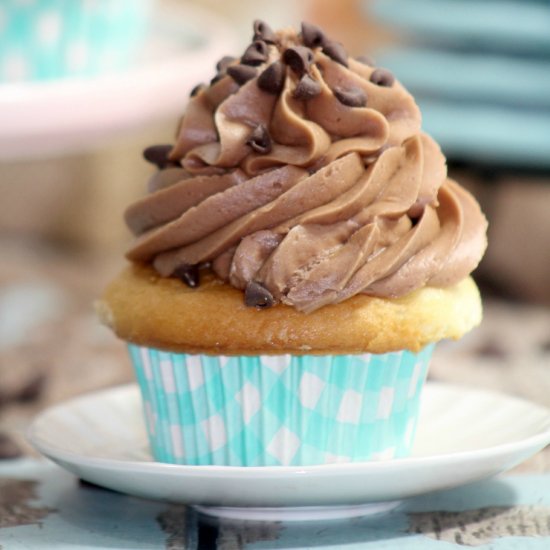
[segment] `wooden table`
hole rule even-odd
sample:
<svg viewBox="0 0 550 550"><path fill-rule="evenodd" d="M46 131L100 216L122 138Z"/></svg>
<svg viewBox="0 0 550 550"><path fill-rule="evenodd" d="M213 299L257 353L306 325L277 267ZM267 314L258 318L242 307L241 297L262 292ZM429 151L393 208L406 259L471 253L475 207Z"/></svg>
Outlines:
<svg viewBox="0 0 550 550"><path fill-rule="evenodd" d="M197 513L193 508L137 499L81 483L73 476L44 460L26 459L0 465L0 544L4 550L71 548L139 549L146 548L189 549L258 549L272 548L373 549L426 550L470 546L495 549L550 549L550 475L509 475L456 489L409 499L390 512L353 519L303 523L251 522L212 519Z"/></svg>

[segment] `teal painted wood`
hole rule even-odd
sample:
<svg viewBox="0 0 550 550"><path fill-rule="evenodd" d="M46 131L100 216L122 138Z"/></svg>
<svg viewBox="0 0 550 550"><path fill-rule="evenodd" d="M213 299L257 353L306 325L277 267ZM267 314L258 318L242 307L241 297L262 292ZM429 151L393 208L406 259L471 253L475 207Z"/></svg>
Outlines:
<svg viewBox="0 0 550 550"><path fill-rule="evenodd" d="M550 53L550 35L548 31L550 20L550 7L547 2L541 2L537 0L444 0L417 0L413 2L406 0L375 0L364 4L366 9L370 9L380 20L408 33L421 35L424 41L448 45L468 43L480 47L500 48L506 51L512 48L521 53Z"/></svg>
<svg viewBox="0 0 550 550"><path fill-rule="evenodd" d="M491 164L504 167L547 168L550 164L550 6L549 2L509 0L418 0L414 2L403 0L365 0L362 4L365 11L379 22L406 37L406 44L381 48L375 55L378 64L389 68L414 96L423 114L423 128L438 141L448 158Z"/></svg>
<svg viewBox="0 0 550 550"><path fill-rule="evenodd" d="M507 550L519 548L537 550L550 548L550 475L506 476L456 489L409 499L391 512L350 520L330 521L286 524L204 520L191 509L182 506L137 499L92 486L79 484L76 478L48 462L28 459L0 464L0 544L3 550L92 548L121 549L167 548L178 549L220 548L275 549L279 548L370 549L423 550L474 547L480 549Z"/></svg>
<svg viewBox="0 0 550 550"><path fill-rule="evenodd" d="M529 58L506 56L485 52L468 52L431 48L427 45L389 46L380 50L376 56L376 60L379 65L391 68L414 96L421 95L433 98L445 98L450 101L480 103L504 106L509 108L526 109L537 112L550 109L550 56L539 58Z"/></svg>

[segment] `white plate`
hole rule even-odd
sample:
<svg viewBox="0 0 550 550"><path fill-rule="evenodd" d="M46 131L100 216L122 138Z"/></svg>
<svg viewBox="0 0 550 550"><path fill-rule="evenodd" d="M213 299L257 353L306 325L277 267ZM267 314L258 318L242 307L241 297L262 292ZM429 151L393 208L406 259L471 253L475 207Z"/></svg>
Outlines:
<svg viewBox="0 0 550 550"><path fill-rule="evenodd" d="M235 52L235 38L225 22L204 10L186 4L176 5L155 12L149 35L140 48L140 54L134 65L124 72L90 78L56 80L43 82L0 85L0 159L14 159L81 151L103 144L106 139L129 132L145 124L173 117L183 112L189 91L200 81L208 82L216 73L215 63L221 57Z"/></svg>
<svg viewBox="0 0 550 550"><path fill-rule="evenodd" d="M354 505L399 499L480 480L511 468L544 447L550 440L550 411L525 401L492 392L475 390L458 386L428 383L425 389L417 437L413 457L384 461L302 467L250 467L182 466L153 462L148 451L138 388L133 385L115 388L79 397L46 410L35 419L29 431L29 439L39 451L69 471L90 482L131 495L174 502L221 507L293 507L345 506L350 515L362 514L362 508ZM219 508L211 511L218 514L235 515L233 511Z"/></svg>

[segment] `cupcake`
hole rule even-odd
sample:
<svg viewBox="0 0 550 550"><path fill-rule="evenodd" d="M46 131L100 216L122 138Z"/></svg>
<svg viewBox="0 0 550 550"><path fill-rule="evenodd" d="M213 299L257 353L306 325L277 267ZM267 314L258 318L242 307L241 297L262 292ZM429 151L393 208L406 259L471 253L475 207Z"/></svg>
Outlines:
<svg viewBox="0 0 550 550"><path fill-rule="evenodd" d="M152 4L151 0L101 0L97 1L67 0L11 1L0 2L0 83L49 81L62 78L87 78L128 69L138 54L139 46L147 32L148 22Z"/></svg>
<svg viewBox="0 0 550 550"><path fill-rule="evenodd" d="M159 168L150 181L147 195L128 207L124 217L135 238L126 255L130 264L107 288L97 307L101 318L128 346L144 402L144 414L153 456L158 461L181 464L252 466L309 465L405 457L411 450L422 389L434 344L445 338L458 338L481 322L479 291L470 276L486 249L486 221L474 198L446 175L446 162L437 144L421 130L421 116L413 99L388 70L376 67L368 60L350 58L341 44L330 40L318 27L303 22L300 33L289 28L275 33L265 22L255 21L253 39L240 58L223 57L211 82L194 88L173 144L149 147L143 155Z"/></svg>

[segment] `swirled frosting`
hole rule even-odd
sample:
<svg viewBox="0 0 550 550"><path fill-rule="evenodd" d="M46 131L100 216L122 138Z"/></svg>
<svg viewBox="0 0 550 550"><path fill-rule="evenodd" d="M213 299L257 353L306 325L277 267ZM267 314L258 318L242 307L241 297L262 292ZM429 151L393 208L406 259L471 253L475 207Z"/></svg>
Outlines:
<svg viewBox="0 0 550 550"><path fill-rule="evenodd" d="M223 58L218 65L219 72L210 85L195 89L178 129L176 141L159 164L162 168L152 178L149 195L128 207L125 221L137 237L126 256L133 261L151 262L162 276L180 276L190 284L196 284L197 266L209 265L221 279L244 291L247 305L264 306L280 302L307 312L361 293L396 298L425 285L449 287L465 277L478 265L486 246L486 222L474 197L447 176L445 159L434 140L421 131L421 117L413 98L389 72L348 57L340 44L329 41L319 28L304 23L300 34L288 29L274 34L265 23L255 22L255 39L240 59Z"/></svg>

